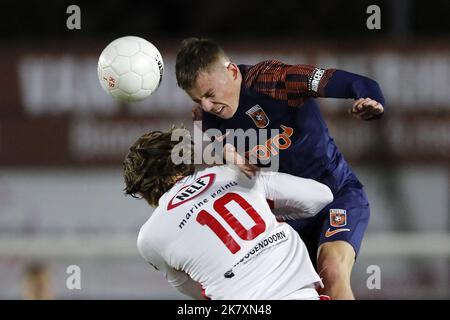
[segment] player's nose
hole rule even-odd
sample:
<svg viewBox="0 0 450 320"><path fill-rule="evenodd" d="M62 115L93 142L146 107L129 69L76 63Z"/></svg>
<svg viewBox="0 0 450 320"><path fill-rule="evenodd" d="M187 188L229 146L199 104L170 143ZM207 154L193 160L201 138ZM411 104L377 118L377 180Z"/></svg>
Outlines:
<svg viewBox="0 0 450 320"><path fill-rule="evenodd" d="M208 98L204 98L200 101L200 105L203 110L207 112L211 112L212 109L214 105Z"/></svg>

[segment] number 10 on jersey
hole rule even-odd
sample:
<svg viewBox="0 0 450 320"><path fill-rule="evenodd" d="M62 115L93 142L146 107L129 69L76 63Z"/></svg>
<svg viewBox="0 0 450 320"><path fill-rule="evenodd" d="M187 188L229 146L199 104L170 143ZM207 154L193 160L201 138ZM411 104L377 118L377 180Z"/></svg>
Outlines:
<svg viewBox="0 0 450 320"><path fill-rule="evenodd" d="M213 207L214 209L234 231L240 239L248 241L254 239L263 232L265 231L266 225L262 217L257 212L251 204L246 201L243 197L236 193L229 192L214 202ZM208 226L219 238L230 251L234 254L238 252L241 248L234 238L232 236L223 226L219 221L206 210L201 210L195 220L202 225ZM225 206L232 201L236 202L250 217L255 223L253 227L247 230Z"/></svg>

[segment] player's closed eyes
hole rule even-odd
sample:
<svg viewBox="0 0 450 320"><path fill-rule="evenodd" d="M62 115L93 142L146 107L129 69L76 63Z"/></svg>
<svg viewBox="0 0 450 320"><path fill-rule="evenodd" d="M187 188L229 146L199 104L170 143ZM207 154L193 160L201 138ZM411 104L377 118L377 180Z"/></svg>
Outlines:
<svg viewBox="0 0 450 320"><path fill-rule="evenodd" d="M215 92L213 91L209 91L202 96L205 98L214 98L215 96ZM192 99L194 103L201 104L201 99Z"/></svg>

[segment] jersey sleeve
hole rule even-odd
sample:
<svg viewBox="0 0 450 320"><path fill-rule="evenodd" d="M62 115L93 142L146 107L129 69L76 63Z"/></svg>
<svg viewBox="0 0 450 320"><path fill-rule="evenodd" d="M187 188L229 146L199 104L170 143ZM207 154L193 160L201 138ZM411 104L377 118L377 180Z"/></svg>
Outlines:
<svg viewBox="0 0 450 320"><path fill-rule="evenodd" d="M157 270L162 273L170 285L183 294L187 295L194 299L203 299L201 284L195 281L186 273L175 269L166 262L156 249L150 238L146 236L141 231L138 237L137 246L142 257Z"/></svg>
<svg viewBox="0 0 450 320"><path fill-rule="evenodd" d="M328 186L311 179L306 179L283 173L273 172L260 172L258 179L262 185L266 198L273 201L274 205L272 212L278 217L286 219L293 219L311 217L315 215L327 205L333 201L333 195Z"/></svg>
<svg viewBox="0 0 450 320"><path fill-rule="evenodd" d="M324 90L325 96L335 98L350 98L354 99L365 98L370 98L380 103L384 109L386 108L385 99L379 84L374 80L364 76L341 70L336 70L333 75L329 80ZM379 119L383 115L384 111L382 113L365 120Z"/></svg>
<svg viewBox="0 0 450 320"><path fill-rule="evenodd" d="M243 80L246 87L251 88L260 93L268 95L278 100L285 100L288 106L297 106L302 105L305 100L310 97L325 97L325 87L328 81L336 69L325 69L313 66L303 64L291 65L275 60L268 61L264 61L248 68Z"/></svg>

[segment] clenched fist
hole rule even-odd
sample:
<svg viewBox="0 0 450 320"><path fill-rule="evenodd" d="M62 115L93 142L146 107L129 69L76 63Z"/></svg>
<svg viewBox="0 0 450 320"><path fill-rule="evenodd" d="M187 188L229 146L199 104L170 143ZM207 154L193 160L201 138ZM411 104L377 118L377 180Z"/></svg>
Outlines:
<svg viewBox="0 0 450 320"><path fill-rule="evenodd" d="M349 109L349 113L350 113L354 116L359 119L365 120L369 120L374 118L378 118L384 111L382 104L370 98L360 98L354 103L353 107Z"/></svg>

